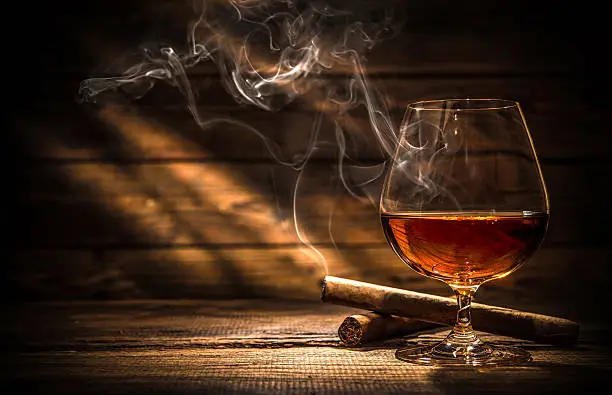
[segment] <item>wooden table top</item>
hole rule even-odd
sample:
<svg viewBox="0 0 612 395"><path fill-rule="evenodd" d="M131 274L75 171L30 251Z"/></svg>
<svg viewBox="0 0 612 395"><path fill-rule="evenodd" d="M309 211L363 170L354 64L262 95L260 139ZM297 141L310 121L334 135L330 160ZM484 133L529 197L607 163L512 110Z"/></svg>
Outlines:
<svg viewBox="0 0 612 395"><path fill-rule="evenodd" d="M141 300L116 302L64 302L24 304L4 306L8 319L2 327L2 338L5 344L2 363L6 381L32 393L92 394L349 394L417 393L432 394L461 393L585 393L591 390L611 388L612 361L608 327L595 325L582 326L578 343L568 349L482 334L483 339L522 346L533 354L533 361L524 366L497 368L455 369L418 366L399 361L394 356L395 350L405 344L420 339L442 338L448 330L433 330L404 338L384 341L359 348L350 348L340 343L336 331L343 318L360 310L333 305L272 300L182 301Z"/></svg>

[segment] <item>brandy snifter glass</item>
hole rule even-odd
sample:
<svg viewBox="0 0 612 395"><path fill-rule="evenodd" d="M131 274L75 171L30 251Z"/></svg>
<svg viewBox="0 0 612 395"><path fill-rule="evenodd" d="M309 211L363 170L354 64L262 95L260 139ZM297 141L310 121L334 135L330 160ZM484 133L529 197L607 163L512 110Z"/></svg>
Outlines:
<svg viewBox="0 0 612 395"><path fill-rule="evenodd" d="M457 323L448 336L437 344L411 346L397 351L395 356L401 360L424 364L460 366L503 365L523 363L531 359L530 353L520 348L506 347L482 342L471 326L470 306L473 295L483 283L509 275L518 268L537 251L547 231L549 215L549 202L540 166L524 115L518 102L499 99L450 99L417 102L409 105L401 125L396 152L387 169L380 202L381 223L388 242L398 256L416 272L445 283L454 291L458 302Z"/></svg>

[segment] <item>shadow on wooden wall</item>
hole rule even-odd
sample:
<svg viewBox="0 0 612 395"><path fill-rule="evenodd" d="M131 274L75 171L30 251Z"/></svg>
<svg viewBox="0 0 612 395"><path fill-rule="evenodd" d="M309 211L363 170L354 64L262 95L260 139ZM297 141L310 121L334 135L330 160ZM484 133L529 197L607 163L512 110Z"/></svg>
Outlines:
<svg viewBox="0 0 612 395"><path fill-rule="evenodd" d="M7 288L16 299L84 299L244 297L318 298L318 282L326 270L311 249L301 243L293 222L293 186L299 173L273 159L259 137L242 127L218 121L203 129L195 124L176 89L160 84L139 101L94 107L76 104L74 100L80 80L105 71L96 65L111 65L146 39L182 42L191 11L187 4L158 0L153 8L148 1L121 2L120 12L103 2L53 7L57 18L47 30L57 41L42 48L32 77L16 100L22 105L13 118L18 157L16 196L15 256L6 269ZM523 268L479 295L482 299L540 297L556 288L561 307L579 314L579 304L561 305L575 296L571 283L586 283L584 298L595 296L610 278L604 214L606 198L599 190L598 176L606 168L611 146L601 122L605 114L597 84L598 66L584 40L600 34L598 25L577 33L570 28L570 9L534 9L530 2L517 2L512 9L480 0L457 8L454 2L438 1L425 4L405 3L406 25L400 36L380 44L370 53L367 68L372 82L390 102L391 117L397 125L407 102L426 98L495 96L521 101L539 153L551 197L552 211L550 230L542 250ZM318 151L301 176L298 217L301 231L326 259L330 274L436 293L447 292L442 285L414 274L395 257L383 238L374 204L354 199L338 185L336 147ZM317 99L302 98L282 112L270 113L236 104L221 85L213 64L206 64L192 76L205 119L229 118L249 124L266 135L288 158L302 154L321 107ZM322 112L321 140L335 142L334 121L339 121L359 152L359 163L379 163L382 159L362 108L341 118Z"/></svg>

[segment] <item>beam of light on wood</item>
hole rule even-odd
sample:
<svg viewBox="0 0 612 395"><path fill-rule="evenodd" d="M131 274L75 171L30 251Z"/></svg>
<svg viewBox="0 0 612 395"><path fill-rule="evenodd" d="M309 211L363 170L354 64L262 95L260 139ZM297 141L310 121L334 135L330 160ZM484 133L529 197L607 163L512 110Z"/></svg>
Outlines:
<svg viewBox="0 0 612 395"><path fill-rule="evenodd" d="M285 295L292 298L313 298L320 289L318 283L326 272L309 256L307 248L300 245L291 224L279 216L273 203L257 192L255 187L240 175L232 172L222 163L164 163L157 165L157 173L147 173L147 166L90 163L67 166L69 178L92 194L103 197L108 209L129 220L134 232L149 233L152 239L172 240L173 244L187 246L163 251L170 261L192 263L184 268L194 280L198 278L203 284L228 283L223 265L231 265L241 280L268 295ZM135 152L146 151L148 146L165 147L181 150L187 156L197 156L202 149L196 144L183 139L159 125L116 107L106 107L99 112L100 118L117 132L127 147ZM191 223L188 212L182 212L173 207L177 200L162 188L170 182L183 186L188 194L194 195L192 204L207 208L228 226L202 227ZM335 274L351 274L351 263L334 249L326 248L324 253L330 271ZM206 243L214 244L216 240L235 240L236 248L206 248ZM240 243L251 246L261 244L276 247L259 252L250 248L241 248ZM266 258L251 256L254 254L265 254ZM265 266L252 264L256 262L266 262ZM189 245L203 245L203 248L193 248Z"/></svg>

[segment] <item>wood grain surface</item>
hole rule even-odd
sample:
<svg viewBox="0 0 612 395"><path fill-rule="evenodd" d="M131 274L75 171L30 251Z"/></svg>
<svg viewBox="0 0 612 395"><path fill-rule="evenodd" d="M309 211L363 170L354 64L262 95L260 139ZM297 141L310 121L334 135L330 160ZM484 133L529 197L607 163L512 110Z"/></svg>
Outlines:
<svg viewBox="0 0 612 395"><path fill-rule="evenodd" d="M579 342L571 348L560 348L482 334L484 340L522 347L532 353L533 361L523 366L498 368L448 369L410 365L394 358L395 350L404 345L441 339L448 329L436 329L355 348L342 345L336 335L338 327L346 316L359 310L321 304L263 300L205 301L173 301L143 300L120 302L80 302L23 304L5 310L9 320L2 328L2 339L6 340L1 360L7 381L21 390L49 394L260 394L384 394L389 393L452 394L577 393L610 389L609 376L612 366L609 344L601 341L608 333L598 326L586 326L581 333Z"/></svg>

